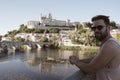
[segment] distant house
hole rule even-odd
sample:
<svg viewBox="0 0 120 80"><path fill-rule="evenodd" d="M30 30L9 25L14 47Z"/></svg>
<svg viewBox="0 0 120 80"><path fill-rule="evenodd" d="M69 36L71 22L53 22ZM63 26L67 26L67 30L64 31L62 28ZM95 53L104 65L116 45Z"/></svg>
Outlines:
<svg viewBox="0 0 120 80"><path fill-rule="evenodd" d="M114 38L117 34L120 35L120 29L114 29L110 31L111 34Z"/></svg>
<svg viewBox="0 0 120 80"><path fill-rule="evenodd" d="M69 31L67 31L63 30L59 32L60 38L59 45L62 45L69 46L73 43L72 42L70 38Z"/></svg>
<svg viewBox="0 0 120 80"><path fill-rule="evenodd" d="M118 28L119 30L120 28L120 24L116 24L116 25Z"/></svg>
<svg viewBox="0 0 120 80"><path fill-rule="evenodd" d="M0 41L11 41L11 37L2 37L2 40Z"/></svg>

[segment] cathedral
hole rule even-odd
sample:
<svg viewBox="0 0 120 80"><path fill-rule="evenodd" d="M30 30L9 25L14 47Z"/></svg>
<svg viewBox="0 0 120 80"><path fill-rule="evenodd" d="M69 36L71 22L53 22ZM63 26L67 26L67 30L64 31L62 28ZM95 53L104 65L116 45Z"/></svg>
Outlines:
<svg viewBox="0 0 120 80"><path fill-rule="evenodd" d="M40 29L53 28L68 28L69 26L73 26L73 22L72 24L69 19L65 20L59 20L53 19L51 13L49 13L48 16L43 16L41 15L40 21L28 21L27 26L27 27L31 29L36 28Z"/></svg>

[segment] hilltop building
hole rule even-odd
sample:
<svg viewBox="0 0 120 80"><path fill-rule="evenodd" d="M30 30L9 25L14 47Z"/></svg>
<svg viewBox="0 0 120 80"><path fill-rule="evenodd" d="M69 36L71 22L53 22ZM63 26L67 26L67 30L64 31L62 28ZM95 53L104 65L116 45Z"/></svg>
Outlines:
<svg viewBox="0 0 120 80"><path fill-rule="evenodd" d="M44 16L41 15L40 21L28 21L27 26L28 28L33 29L33 28L42 29L55 28L64 29L68 29L71 27L69 26L74 26L74 23L71 23L69 19L65 20L59 20L53 19L51 13L50 14L49 12L48 17Z"/></svg>

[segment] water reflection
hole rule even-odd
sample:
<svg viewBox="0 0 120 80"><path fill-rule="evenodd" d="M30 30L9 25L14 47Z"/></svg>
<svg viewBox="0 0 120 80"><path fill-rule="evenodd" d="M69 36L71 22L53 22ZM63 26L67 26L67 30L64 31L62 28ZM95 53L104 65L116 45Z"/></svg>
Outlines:
<svg viewBox="0 0 120 80"><path fill-rule="evenodd" d="M19 79L26 80L60 80L65 77L73 73L78 70L78 68L70 64L68 60L69 56L74 55L78 56L80 59L89 57L90 54L94 52L88 52L90 53L83 51L70 51L64 50L66 51L60 50L53 50L47 49L45 50L28 51L27 51L24 53L18 53L9 55L0 59L0 76L7 75L7 76L2 77L2 79L0 77L0 80L19 80ZM11 74L15 74L17 75L18 73L19 77L15 77L15 79L11 77L14 76ZM26 75L28 76L27 78L30 76L32 76L32 77L28 79L26 79ZM23 74L24 72L24 76ZM8 78L9 76L9 79Z"/></svg>
<svg viewBox="0 0 120 80"><path fill-rule="evenodd" d="M64 68L68 68L70 65L68 59L70 55L71 55L73 54L69 51L64 51L64 53L60 51L56 50L51 50L47 49L49 50L42 50L38 51L35 53L30 53L30 52L26 54L27 62L29 68L33 69L34 67L34 71L36 68L36 67L40 68L36 70L37 71L44 72L44 71L49 73L53 72L51 71L53 70L57 67L62 66L64 66Z"/></svg>

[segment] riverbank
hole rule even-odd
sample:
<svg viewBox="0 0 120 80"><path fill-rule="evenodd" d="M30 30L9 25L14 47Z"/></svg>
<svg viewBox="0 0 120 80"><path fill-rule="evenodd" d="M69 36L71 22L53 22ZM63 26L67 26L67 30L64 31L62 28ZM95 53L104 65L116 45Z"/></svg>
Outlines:
<svg viewBox="0 0 120 80"><path fill-rule="evenodd" d="M96 46L59 46L59 49L68 50L98 50L100 48Z"/></svg>

